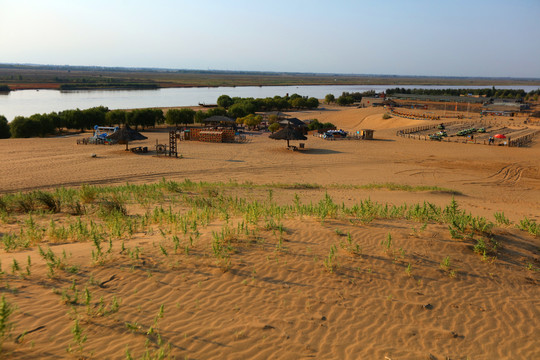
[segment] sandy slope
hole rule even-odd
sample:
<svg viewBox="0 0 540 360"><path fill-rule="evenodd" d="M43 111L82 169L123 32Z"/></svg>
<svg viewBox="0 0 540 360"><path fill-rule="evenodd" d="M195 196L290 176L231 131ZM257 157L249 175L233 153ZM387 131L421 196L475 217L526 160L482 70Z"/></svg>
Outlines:
<svg viewBox="0 0 540 360"><path fill-rule="evenodd" d="M56 255L67 252L66 266L78 265L76 274L58 270L53 280L44 275L48 272L36 251L2 254L2 264L9 264L14 256L22 265L30 255L33 263L32 274L23 279L16 275L4 275L4 292L21 310L17 315L17 334L38 328L17 345L8 342L6 349L12 358L53 358L65 356L68 345L76 348L71 331L77 313L87 340L76 354L96 358L123 358L127 346L137 358L145 351L146 339L150 339L149 349L158 349L159 339L147 333L163 304L165 312L154 328L176 358L277 359L318 358L352 359L365 358L413 359L424 358L447 359L536 358L539 354L538 329L539 277L537 272L526 270L524 265L538 254L538 241L515 229L496 229L495 238L505 245L495 261L482 261L481 256L473 253L467 242L450 239L445 225L429 224L423 231L420 224L401 221L375 221L366 226L339 220L320 221L310 218L284 220L283 246L277 251L279 232L262 230L255 236L237 236L232 244L236 249L228 272L220 271L211 255L211 232L221 230L225 223L218 221L203 229L187 255L182 249L175 253L169 236L137 234L124 244L128 250L140 249L139 260L121 251L119 242L113 243L113 251L103 264L92 265L89 257L93 247L88 243L53 246ZM323 262L333 244L338 248L334 273L326 272ZM360 246L361 254L354 254L341 247L348 237L340 234L350 234L352 241ZM67 304L62 299L62 291L74 297L75 291L80 292L77 304ZM118 312L108 313L114 295L121 303ZM389 252L380 244L391 233L393 241ZM438 266L447 255L452 260L449 269ZM84 289L91 293L90 307L84 305ZM104 297L105 311L100 313L99 297ZM160 244L169 252L166 257L159 249ZM187 238L178 233L184 245L188 244ZM411 267L410 275L405 271L409 263ZM232 219L231 229L238 223Z"/></svg>
<svg viewBox="0 0 540 360"><path fill-rule="evenodd" d="M214 219L187 253L173 250L169 230L154 223L152 229L124 239L127 250L141 249L139 259L120 251L121 240L114 241L112 254L100 265L92 264L90 242L52 245L57 256L66 250L68 266L78 266L74 274L61 269L52 280L37 250L6 253L0 250L4 296L17 305L15 335L35 329L16 344L11 340L4 345L8 357L21 359L78 357L126 359L126 345L133 356L140 359L149 340L149 349L158 349L158 332L164 344L171 343L170 354L179 359L300 359L531 359L540 357L539 326L539 273L526 267L540 268L538 239L512 227L495 227L494 238L503 244L496 260L486 260L471 251L471 242L451 239L446 224L431 223L422 231L422 224L403 220L377 220L368 224L352 223L346 219L321 220L310 217L285 218L282 250L276 251L279 235L276 231L262 229L255 235L237 236L230 271L223 272L211 256L212 231L221 231L225 221ZM251 142L244 144L179 143L183 160L125 153L122 146L76 146L76 138L0 140L3 168L0 180L1 192L93 184L101 185L156 182L161 180L248 181L258 184L281 183L315 183L330 187L326 189L275 189L275 201L291 205L296 193L304 203L317 202L327 193L337 202L350 206L363 198L396 204L429 201L442 206L449 203L453 195L442 192L414 192L358 189L335 186L391 182L400 184L437 186L461 192L456 198L462 208L493 220L493 213L503 211L510 220L518 221L525 216L540 220L540 144L527 148L510 148L410 140L394 136L396 128L423 123L419 121L395 118L383 121L380 109L349 109L341 111L334 109L298 113L293 116L330 121L347 130L376 129L374 141L327 141L310 136L305 153L287 151L284 143L268 139L266 134L250 136ZM72 330L75 309L87 340L82 348L68 355L66 348L74 345ZM28 255L32 260L32 275L25 278L10 270L15 257L24 269ZM0 235L15 232L27 219L22 215L13 222L0 223ZM326 272L323 263L333 245L338 246L335 272ZM136 145L149 146L166 141L167 133L147 132L149 139ZM234 190L249 200L267 197L266 190ZM361 249L361 254L353 254L342 247L348 232ZM109 310L114 296L122 300L118 312L99 311L101 297ZM73 280L80 300L72 306L62 301L61 291L74 296ZM146 335L163 304L165 310L152 335ZM82 300L85 287L91 292L90 315ZM390 252L381 245L390 232L393 242ZM65 224L75 219L61 213L53 216ZM447 255L452 260L449 269L439 265ZM44 226L50 222L48 215L35 218ZM229 219L233 229L242 218ZM128 211L133 215L144 210L134 207ZM190 238L179 234L184 247ZM168 252L168 257L158 248L161 244Z"/></svg>

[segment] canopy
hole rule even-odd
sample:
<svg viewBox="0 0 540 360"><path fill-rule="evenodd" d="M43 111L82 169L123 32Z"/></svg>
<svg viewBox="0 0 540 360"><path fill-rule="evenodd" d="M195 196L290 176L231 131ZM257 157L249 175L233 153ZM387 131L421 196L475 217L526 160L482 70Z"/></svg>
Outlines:
<svg viewBox="0 0 540 360"><path fill-rule="evenodd" d="M497 134L493 136L495 137L494 138L500 139L504 139L507 137L503 134Z"/></svg>
<svg viewBox="0 0 540 360"><path fill-rule="evenodd" d="M127 125L124 126L124 127L119 130L108 136L106 137L109 139L116 140L120 143L125 143L126 145L126 151L128 148L128 144L130 141L143 140L147 139L147 137L132 129Z"/></svg>
<svg viewBox="0 0 540 360"><path fill-rule="evenodd" d="M270 135L269 138L277 140L287 140L287 147L289 147L289 141L292 140L307 140L307 137L302 134L300 130L294 128L289 125L282 129Z"/></svg>
<svg viewBox="0 0 540 360"><path fill-rule="evenodd" d="M295 127L305 127L306 125L306 123L302 121L297 118L289 118L279 121L280 124L285 126L290 125L294 126Z"/></svg>

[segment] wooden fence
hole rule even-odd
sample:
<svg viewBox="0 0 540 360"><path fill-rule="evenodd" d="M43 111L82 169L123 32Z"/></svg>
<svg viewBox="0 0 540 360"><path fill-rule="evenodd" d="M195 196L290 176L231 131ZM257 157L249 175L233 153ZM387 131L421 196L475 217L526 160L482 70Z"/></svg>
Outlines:
<svg viewBox="0 0 540 360"><path fill-rule="evenodd" d="M521 147L531 142L534 137L540 133L540 130L536 130L538 131L521 136L512 139L508 142L508 146L511 147Z"/></svg>
<svg viewBox="0 0 540 360"><path fill-rule="evenodd" d="M403 129L396 132L396 136L406 137L407 138L421 140L430 140L429 135L414 134L418 132L437 128L439 124L434 124L430 125L427 125ZM507 122L496 122L485 120L479 120L475 121L467 120L457 120L459 121L445 122L444 125L449 126L461 124L469 124L473 123L482 127L492 126L517 126ZM536 135L540 134L540 130L537 130L531 133L516 137L508 141L508 147L521 147L531 142ZM486 145L486 140L477 142L476 138L473 140L466 138L458 137L450 138L444 137L439 140L445 142L467 143L482 144ZM527 128L526 126L522 126L520 127Z"/></svg>

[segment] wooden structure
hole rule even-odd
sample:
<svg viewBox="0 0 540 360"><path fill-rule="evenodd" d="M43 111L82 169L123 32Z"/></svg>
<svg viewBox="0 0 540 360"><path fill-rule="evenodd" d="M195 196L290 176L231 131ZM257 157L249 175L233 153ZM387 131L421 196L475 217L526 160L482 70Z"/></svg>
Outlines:
<svg viewBox="0 0 540 360"><path fill-rule="evenodd" d="M290 144L290 140L307 140L307 137L303 134L299 128L292 127L291 125L287 125L287 126L280 130L270 135L269 138L277 140L287 140L287 148L291 150L297 150L297 147L293 145L292 147Z"/></svg>
<svg viewBox="0 0 540 360"><path fill-rule="evenodd" d="M234 129L222 129L200 128L191 128L184 131L184 139L186 140L208 142L234 142L236 133Z"/></svg>
<svg viewBox="0 0 540 360"><path fill-rule="evenodd" d="M168 155L171 157L173 156L178 157L177 146L177 140L178 136L177 135L177 131L170 131L169 134L169 151Z"/></svg>
<svg viewBox="0 0 540 360"><path fill-rule="evenodd" d="M373 138L374 130L370 129L363 129L365 130L360 130L360 135L362 139L369 140L373 140Z"/></svg>

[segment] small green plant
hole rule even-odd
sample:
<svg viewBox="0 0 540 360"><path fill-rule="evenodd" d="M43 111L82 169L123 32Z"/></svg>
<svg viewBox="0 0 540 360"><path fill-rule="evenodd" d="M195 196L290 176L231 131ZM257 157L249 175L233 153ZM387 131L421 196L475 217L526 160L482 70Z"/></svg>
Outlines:
<svg viewBox="0 0 540 360"><path fill-rule="evenodd" d="M532 235L536 236L540 236L540 225L537 224L535 220L528 219L526 216L517 226L521 230L529 232Z"/></svg>
<svg viewBox="0 0 540 360"><path fill-rule="evenodd" d="M323 264L327 272L333 273L337 268L338 267L337 260L337 249L335 245L332 245L329 252L328 256L323 260Z"/></svg>
<svg viewBox="0 0 540 360"><path fill-rule="evenodd" d="M381 246L383 247L384 251L388 253L390 250L392 246L392 237L390 233L388 233L386 239L381 241Z"/></svg>
<svg viewBox="0 0 540 360"><path fill-rule="evenodd" d="M68 347L67 351L71 353L76 352L80 354L82 354L84 350L84 344L87 340L87 335L83 334L83 330L79 323L79 319L75 319L74 324L71 330L73 337L72 341ZM77 349L73 349L72 345L78 346L77 347Z"/></svg>
<svg viewBox="0 0 540 360"><path fill-rule="evenodd" d="M164 256L168 256L168 252L167 251L163 246L164 245L159 244L159 247L161 252Z"/></svg>
<svg viewBox="0 0 540 360"><path fill-rule="evenodd" d="M1 355L3 343L11 337L11 332L14 326L10 318L14 311L14 306L7 301L4 295L0 299L0 353Z"/></svg>
<svg viewBox="0 0 540 360"><path fill-rule="evenodd" d="M113 296L111 303L107 312L106 315L112 314L118 312L120 308L120 300L115 296Z"/></svg>
<svg viewBox="0 0 540 360"><path fill-rule="evenodd" d="M15 273L20 271L20 267L18 262L13 257L12 270L12 274L16 274Z"/></svg>
<svg viewBox="0 0 540 360"><path fill-rule="evenodd" d="M116 196L112 196L111 198L102 201L99 206L99 214L104 218L119 216L123 216L127 215L127 210L125 204L123 200Z"/></svg>
<svg viewBox="0 0 540 360"><path fill-rule="evenodd" d="M410 235L418 237L427 227L428 223L427 222L423 222L425 223L417 229L416 226L412 226L412 233Z"/></svg>
<svg viewBox="0 0 540 360"><path fill-rule="evenodd" d="M26 275L29 276L31 275L31 268L32 264L30 255L29 254L27 258Z"/></svg>
<svg viewBox="0 0 540 360"><path fill-rule="evenodd" d="M457 276L457 271L450 266L452 266L450 258L450 256L447 256L441 261L440 266L441 270L442 270L447 273L448 276L452 278L458 277Z"/></svg>
<svg viewBox="0 0 540 360"><path fill-rule="evenodd" d="M347 237L345 241L340 243L340 247L346 251L353 255L358 255L358 256L362 255L362 248L358 243L354 242L353 243L352 237L350 233L347 233Z"/></svg>
<svg viewBox="0 0 540 360"><path fill-rule="evenodd" d="M451 264L450 256L446 256L441 262L440 264L440 268L443 270L448 270L450 268Z"/></svg>
<svg viewBox="0 0 540 360"><path fill-rule="evenodd" d="M412 276L412 266L409 262L405 270L406 274L410 277Z"/></svg>
<svg viewBox="0 0 540 360"><path fill-rule="evenodd" d="M136 322L132 323L128 322L125 323L127 329L129 329L132 333L139 332L141 329L141 325Z"/></svg>
<svg viewBox="0 0 540 360"><path fill-rule="evenodd" d="M509 219L505 217L504 212L495 212L494 215L495 221L496 219L497 224L502 225L508 225L510 224L510 220Z"/></svg>
<svg viewBox="0 0 540 360"><path fill-rule="evenodd" d="M35 197L38 203L42 204L47 210L53 213L57 213L60 212L61 208L61 199L57 198L52 194L46 192L38 191L35 193Z"/></svg>
<svg viewBox="0 0 540 360"><path fill-rule="evenodd" d="M82 203L87 204L94 202L96 199L98 194L98 190L96 187L83 184L79 192L79 197L82 202Z"/></svg>

